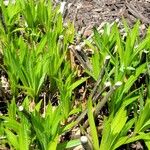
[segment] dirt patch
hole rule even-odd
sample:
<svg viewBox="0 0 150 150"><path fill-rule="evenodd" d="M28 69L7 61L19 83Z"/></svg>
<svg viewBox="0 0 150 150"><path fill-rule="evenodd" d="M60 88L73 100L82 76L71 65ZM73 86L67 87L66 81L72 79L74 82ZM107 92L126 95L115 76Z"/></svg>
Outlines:
<svg viewBox="0 0 150 150"><path fill-rule="evenodd" d="M106 21L107 22L112 22L116 20L121 20L123 16L131 26L138 18L143 24L147 25L150 24L150 0L133 0L129 1L121 0L67 0L66 7L66 11L65 18L74 21L76 29L79 30L80 30L84 27L88 28L92 28L95 24L95 26L99 26L102 22Z"/></svg>

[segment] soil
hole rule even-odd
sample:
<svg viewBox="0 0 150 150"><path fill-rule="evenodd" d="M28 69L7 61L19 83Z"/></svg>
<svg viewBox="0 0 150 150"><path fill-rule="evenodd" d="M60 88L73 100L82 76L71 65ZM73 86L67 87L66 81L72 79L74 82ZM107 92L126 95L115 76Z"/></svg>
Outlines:
<svg viewBox="0 0 150 150"><path fill-rule="evenodd" d="M94 26L98 26L103 22L112 22L116 20L121 21L122 17L124 17L130 25L133 25L137 20L137 19L141 21L141 23L145 25L149 25L150 23L150 0L124 0L66 0L66 6L65 4L66 9L65 14L65 19L69 19L73 21L74 21L77 32L83 29L81 28L85 28L89 30Z"/></svg>

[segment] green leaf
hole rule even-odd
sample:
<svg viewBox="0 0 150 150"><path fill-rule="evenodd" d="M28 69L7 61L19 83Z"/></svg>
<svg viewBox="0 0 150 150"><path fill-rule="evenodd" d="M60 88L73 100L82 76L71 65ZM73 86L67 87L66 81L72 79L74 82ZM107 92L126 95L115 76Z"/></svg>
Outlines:
<svg viewBox="0 0 150 150"><path fill-rule="evenodd" d="M74 139L76 140L72 140L61 143L58 144L57 149L58 150L67 149L79 146L80 144L81 146L81 142L80 139Z"/></svg>
<svg viewBox="0 0 150 150"><path fill-rule="evenodd" d="M140 74L144 73L146 70L146 64L145 63L141 65L137 68L136 67L136 71L135 75L131 75L125 84L125 86L123 92L123 93L127 93L131 87L138 78Z"/></svg>
<svg viewBox="0 0 150 150"><path fill-rule="evenodd" d="M139 135L128 137L130 136L127 136L121 137L115 145L113 149L114 150L121 146L122 145L123 145L137 141L142 139L142 140L146 141L145 140L149 141L150 139L150 134L149 133L147 134L143 133L139 133Z"/></svg>
<svg viewBox="0 0 150 150"><path fill-rule="evenodd" d="M135 126L134 132L137 133L142 132L140 131L145 131L148 127L149 129L150 123L150 116L149 112L150 108L150 103L148 100L148 102L144 107L140 114Z"/></svg>
<svg viewBox="0 0 150 150"><path fill-rule="evenodd" d="M24 117L20 120L22 120L21 123L21 127L19 133L18 137L19 135L19 146L21 150L23 146L24 150L29 150L30 138L28 134L30 129L28 125L28 123L25 119Z"/></svg>
<svg viewBox="0 0 150 150"><path fill-rule="evenodd" d="M37 50L36 54L37 52L37 55L42 53L46 45L47 40L47 36L44 36L40 42L38 46L36 52Z"/></svg>
<svg viewBox="0 0 150 150"><path fill-rule="evenodd" d="M137 120L134 118L130 120L124 125L124 126L121 132L120 137L127 135L128 132L131 128L135 122Z"/></svg>
<svg viewBox="0 0 150 150"><path fill-rule="evenodd" d="M75 126L76 126L78 122L74 121L75 122L71 122L71 123L66 125L63 129L62 132L66 132L71 129Z"/></svg>
<svg viewBox="0 0 150 150"><path fill-rule="evenodd" d="M116 114L111 124L111 129L113 134L116 135L114 134L119 134L122 130L127 120L127 113L124 107L120 108L118 112Z"/></svg>
<svg viewBox="0 0 150 150"><path fill-rule="evenodd" d="M144 141L148 149L150 149L150 140L146 140Z"/></svg>
<svg viewBox="0 0 150 150"><path fill-rule="evenodd" d="M133 97L123 100L123 104L121 104L125 107L129 105L137 100L138 100L139 96L134 96L136 97Z"/></svg>
<svg viewBox="0 0 150 150"><path fill-rule="evenodd" d="M11 145L17 150L19 150L19 145L17 135L16 135L8 129L5 129L6 136Z"/></svg>
<svg viewBox="0 0 150 150"><path fill-rule="evenodd" d="M40 112L41 104L42 104L42 100L41 100L36 104L35 109L37 112Z"/></svg>
<svg viewBox="0 0 150 150"><path fill-rule="evenodd" d="M69 112L69 116L72 115L76 114L77 113L81 112L81 108L74 108Z"/></svg>
<svg viewBox="0 0 150 150"><path fill-rule="evenodd" d="M99 142L98 138L97 131L95 123L93 114L92 109L93 111L92 105L92 101L90 97L89 96L88 103L88 107L87 105L88 111L88 119L90 127L91 134L92 138L93 144L94 149L97 150L99 149Z"/></svg>
<svg viewBox="0 0 150 150"><path fill-rule="evenodd" d="M88 77L84 77L86 78L82 78L75 82L69 87L70 91L72 91L77 87L88 79Z"/></svg>
<svg viewBox="0 0 150 150"><path fill-rule="evenodd" d="M111 124L110 120L105 119L104 122L104 128L102 132L102 137L100 145L100 150L106 150L104 149L110 150L110 147L112 142L114 138L112 134L111 133Z"/></svg>
<svg viewBox="0 0 150 150"><path fill-rule="evenodd" d="M121 39L120 34L118 30L118 28L116 28L116 40L117 44L116 42L116 48L120 58L121 65L124 66L123 61L124 63L124 49L123 44Z"/></svg>
<svg viewBox="0 0 150 150"><path fill-rule="evenodd" d="M53 140L49 142L48 146L48 150L56 150L58 141L58 136L56 136L54 140L53 138Z"/></svg>

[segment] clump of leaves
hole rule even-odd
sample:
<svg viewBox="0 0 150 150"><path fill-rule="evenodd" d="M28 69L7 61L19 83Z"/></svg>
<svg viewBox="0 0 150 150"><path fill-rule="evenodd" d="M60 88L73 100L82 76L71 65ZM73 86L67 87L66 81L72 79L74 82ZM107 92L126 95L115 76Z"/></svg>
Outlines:
<svg viewBox="0 0 150 150"><path fill-rule="evenodd" d="M105 89L105 83L109 82L112 84L116 83L117 81L121 81L123 84L119 88L115 90L107 100L108 112L108 117L104 120L101 140L99 146L97 141L99 141L96 132L94 128L94 121L92 118L92 112L88 112L89 122L91 130L91 135L97 138L97 140L93 138L93 142L95 149L110 149L114 149L118 148L122 145L130 143L141 139L145 141L146 145L149 146L149 133L146 133L146 129L148 129L149 125L149 116L146 112L145 115L141 117L142 114L148 110L148 104L145 99L149 96L148 86L149 80L146 83L146 80L142 83L139 82L143 75L147 80L148 72L149 68L147 64L148 62L149 41L150 39L149 28L147 29L147 33L145 37L141 37L139 31L140 25L139 20L131 30L125 22L124 23L125 32L121 33L116 23L111 24L106 24L100 34L96 28L94 28L94 35L92 43L86 41L87 45L94 51L91 61L92 69L89 71L87 67L87 73L98 83L100 83L98 90L101 94L102 97L106 98L109 92L102 90ZM104 70L105 73L100 80L99 78L99 73L104 67L104 61L107 55L111 56L110 57L110 61ZM129 138L128 131L134 127L133 135ZM135 118L131 117L127 117L133 109L130 108L134 108L133 115ZM88 111L91 111L91 107L89 103L88 107ZM141 96L141 91L144 92L144 96ZM100 101L104 100L100 96ZM136 112L140 110L140 115ZM144 122L143 119L147 119ZM147 124L143 123L147 121Z"/></svg>
<svg viewBox="0 0 150 150"><path fill-rule="evenodd" d="M74 28L72 24L68 23L66 27L63 26L63 22L62 15L59 10L60 7L53 9L50 1L41 0L37 2L33 0L27 1L20 1L20 0L13 3L9 2L7 7L1 2L2 11L2 15L5 22L6 27L8 28L16 23L19 25L11 30L8 30L8 33L2 32L1 33L2 40L1 38L2 51L4 59L4 67L7 72L11 87L12 94L16 96L18 95L18 89L22 89L26 94L31 96L33 99L37 100L45 79L45 77L49 79L51 84L50 90L53 94L53 89L57 89L56 84L55 78L57 78L59 70L60 70L63 64L67 63L66 55L68 48L69 43L73 42L74 34ZM9 13L13 8L13 10L17 9L15 14ZM13 20L10 25L9 20ZM1 29L4 28L2 23ZM19 19L16 19L16 14ZM8 19L12 17L14 19ZM18 11L18 7L20 8Z"/></svg>
<svg viewBox="0 0 150 150"><path fill-rule="evenodd" d="M1 116L0 119L2 119L1 126L2 134L4 138L3 141L3 145L7 144L10 148L18 150L24 148L25 150L34 149L39 149L43 150L48 149L48 150L57 149L61 149L62 147L67 148L76 146L80 144L80 140L79 139L73 140L63 143L59 143L59 139L62 134L64 133L63 120L65 119L63 113L61 109L61 105L56 107L57 106L52 106L52 104L50 103L44 107L44 111L42 113L41 111L41 107L42 101L35 105L35 107L31 112L29 108L30 102L30 100L26 97L22 105L18 107L17 106L14 99L13 99L9 105L8 110L8 115L4 116ZM69 123L64 125L69 126L70 126ZM3 140L1 139L0 139L1 142Z"/></svg>

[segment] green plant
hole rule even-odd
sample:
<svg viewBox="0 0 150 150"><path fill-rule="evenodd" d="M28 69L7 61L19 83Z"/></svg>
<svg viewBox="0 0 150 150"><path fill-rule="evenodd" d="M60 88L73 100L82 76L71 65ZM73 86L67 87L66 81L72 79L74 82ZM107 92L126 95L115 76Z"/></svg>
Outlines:
<svg viewBox="0 0 150 150"><path fill-rule="evenodd" d="M85 78L78 79L80 80L75 81L75 77L76 73L71 71L70 67L68 67L69 63L66 63L63 70L59 72L58 79L56 79L56 83L58 88L59 94L60 92L59 99L60 105L62 112L66 121L69 116L69 115L73 115L73 112L78 113L75 111L79 111L81 109L77 108L73 109L74 104L74 100L72 94L74 89L87 80L86 76Z"/></svg>
<svg viewBox="0 0 150 150"><path fill-rule="evenodd" d="M8 38L7 33L3 33L2 36L7 39L3 42L1 39L2 45L2 50L4 59L4 63L3 68L5 68L9 78L12 93L17 96L18 92L18 88L20 88L34 99L37 100L42 86L46 77L50 80L50 90L53 94L53 90L56 89L56 83L55 79L58 75L58 73L61 68L63 64L68 63L65 57L67 52L69 43L73 42L74 34L74 28L72 24L68 23L66 27L63 26L62 16L57 8L53 10L50 1L48 2L42 0L38 2L34 2L33 0L28 1L18 1L14 4L10 3L7 8L3 6L2 12L8 16L13 15L6 12L17 8L19 4L21 10L17 11L17 16L21 19L16 21L20 23L17 24L22 27L17 27L10 31L9 32L9 36ZM12 24L15 24L16 20L15 19ZM6 25L10 25L7 22ZM24 25L27 23L27 26Z"/></svg>
<svg viewBox="0 0 150 150"><path fill-rule="evenodd" d="M75 104L76 92L73 91L87 80L87 84L91 83L87 77L78 78L76 71L71 68L68 47L74 40L74 36L75 32L73 24L69 22L65 25L63 23L63 17L59 10L59 6L53 7L52 1L41 0L37 1L31 0L18 0L14 3L10 2L7 7L1 1L0 6L0 48L4 64L1 64L2 69L7 73L10 85L11 92L13 99L8 105L8 113L0 116L0 142L4 148L6 143L12 149L34 149L49 150L58 149L58 150L70 148L81 144L80 139L72 139L63 142L59 139L63 136L81 121L87 114L89 122L83 123L83 128L89 123L90 128L89 141L92 142L93 149L98 150L114 150L119 148L124 145L128 145L139 140L143 140L148 148L150 147L150 135L149 131L150 123L150 114L149 116L150 104L149 100L150 94L149 78L150 74L149 67L150 28L147 29L147 34L142 38L139 31L140 25L139 21L132 27L132 30L123 19L123 30L121 32L117 23L110 24L106 23L100 33L95 27L94 30L93 42L85 40L86 46L90 47L93 51L92 57L87 57L83 55L79 57L82 61L86 73L96 81L94 88L88 99L87 108L82 112L82 107ZM101 117L102 130L98 131L96 121L98 121L97 116ZM23 96L19 102L22 105L18 107L17 100L19 95ZM40 99L39 95L45 93L44 98ZM75 120L74 118L81 113L81 115ZM77 56L84 53L80 51ZM86 97L89 93L88 88ZM105 107L106 111L101 108ZM76 52L73 48L72 52ZM32 103L34 105L31 110Z"/></svg>
<svg viewBox="0 0 150 150"><path fill-rule="evenodd" d="M69 147L80 144L78 140L73 140L63 143L58 144L60 136L76 124L74 122L68 124L67 122L68 117L80 111L80 108L73 109L73 102L72 93L75 88L86 80L88 78L84 78L75 82L74 80L75 72L71 70L67 56L69 43L72 43L74 38L74 28L72 24L68 22L67 26L63 26L63 22L62 15L59 11L59 7L54 8L53 10L51 1L39 0L41 1L27 0L22 1L20 0L15 3L9 3L7 8L1 3L2 12L1 29L3 32L0 33L1 37L1 44L4 63L2 66L6 72L10 83L11 93L15 98L24 91L26 99L22 99L23 103L23 107L20 107L21 111L18 110L15 100L14 99L8 108L8 116L2 116L2 125L3 127L2 134L6 135L5 143L7 143L11 148L18 149L25 146L25 149L35 148L44 149L56 149L57 146ZM40 112L42 101L37 104L31 113L29 108L32 102L39 102L39 95L46 80L47 79L50 83L50 88L48 89L52 94L59 93L57 101L61 103L57 106L52 106L51 102L44 106L44 111ZM26 138L23 144L22 138ZM14 9L14 13L10 14L10 13ZM65 126L61 125L65 122ZM16 24L17 22L17 26L13 26Z"/></svg>
<svg viewBox="0 0 150 150"><path fill-rule="evenodd" d="M138 21L131 30L127 25L124 21L125 33L120 33L116 23L112 24L113 25L106 24L103 29L103 32L99 33L95 27L94 30L94 35L92 43L86 41L87 45L92 48L94 53L91 59L92 71L87 68L86 72L100 84L98 89L100 93L102 92L101 96L105 98L109 93L102 90L105 89L105 84L108 80L112 84L116 83L117 81L121 81L123 84L119 88L115 90L107 100L109 114L108 119L104 119L104 126L101 139L100 149L114 149L118 148L122 145L130 143L141 139L145 141L148 147L149 145L149 133L144 133L149 126L149 116L147 113L148 109L148 104L144 105L145 101L145 97L140 95L142 90L146 96L148 92L143 90L149 85L143 82L143 86L139 87L138 82L141 76L147 76L147 60L143 60L143 53L148 58L147 52L149 49L149 27L146 36L141 38L139 32L139 23ZM94 127L94 120L88 114L91 131L91 135L97 137ZM128 135L128 131L133 127L137 133L129 138ZM134 118L128 118L126 113L131 113L132 106L134 109ZM108 54L110 57L110 61L106 66L103 62ZM99 71L104 69L103 65L105 65L104 73L101 79L99 79ZM137 112L138 110L138 101L140 101L140 104L143 108L140 109L141 114L138 116ZM93 142L95 149L98 149L98 144L94 144L97 142ZM144 130L142 130L143 127L147 128ZM98 142L98 138L94 140ZM104 100L101 97L100 101ZM103 102L99 102L100 105Z"/></svg>
<svg viewBox="0 0 150 150"><path fill-rule="evenodd" d="M5 127L3 127L6 138L4 143L8 143L11 148L16 148L14 149L19 150L23 148L23 146L25 150L27 150L29 149L30 141L31 130L30 129L30 124L26 118L22 115L19 113L18 115L20 116L16 116L17 112L18 112L16 107L15 100L13 99L11 104L8 107L8 116L1 116L1 119L4 120L2 124ZM17 121L18 120L20 121Z"/></svg>
<svg viewBox="0 0 150 150"><path fill-rule="evenodd" d="M133 101L130 99L129 98L128 102L129 103L125 102L124 103L120 109L119 109L115 115L111 114L109 117L104 119L102 135L100 145L98 144L98 140L99 141L94 119L93 117L92 106L92 102L89 98L88 107L88 118L91 131L91 133L93 144L94 149L96 150L100 149L101 150L109 149L107 150L114 150L118 148L123 145L128 144L132 142L134 142L138 140L144 140L148 148L150 139L149 134L144 132L149 128L149 117L147 111L148 111L149 103L145 105L142 111L138 117L139 118L130 118L127 116L127 112L126 107ZM133 133L130 135L128 135L128 131L135 125L135 127ZM137 100L137 99L138 98L134 99Z"/></svg>
<svg viewBox="0 0 150 150"><path fill-rule="evenodd" d="M17 149L19 150L23 148L27 150L30 149L39 149L46 150L61 149L61 147L71 147L76 146L80 144L80 140L71 140L67 142L63 143L59 143L59 138L64 132L62 123L64 119L64 115L62 113L61 109L61 105L56 107L57 106L52 106L51 103L50 103L44 107L44 111L42 112L40 111L41 107L42 101L35 105L35 108L30 112L29 107L30 101L27 96L22 105L18 108L16 104L14 98L8 108L8 115L0 117L3 121L2 121L1 125L3 129L3 135L5 135L5 137L3 143L6 144L6 143L12 148Z"/></svg>
<svg viewBox="0 0 150 150"><path fill-rule="evenodd" d="M12 92L15 94L17 89L16 90L17 86L23 88L27 93L29 95L34 99L37 99L40 89L44 81L44 80L46 73L45 73L43 68L45 61L43 60L44 58L40 55L37 56L36 51L39 48L35 49L35 48L30 49L25 43L21 37L14 42L16 42L15 45L18 41L18 45L15 47L14 48L14 43L11 43L9 47L4 51L4 62L7 68L6 67L7 70L11 85ZM21 82L23 84L18 86L19 79ZM18 49L16 52L16 48Z"/></svg>
<svg viewBox="0 0 150 150"><path fill-rule="evenodd" d="M149 51L149 30L148 28L147 35L141 39L139 32L139 22L137 22L132 29L129 28L126 23L124 23L125 29L125 33L121 34L118 28L116 23L112 24L113 25L106 24L103 29L103 33L98 33L97 29L95 27L94 30L93 45L88 42L86 42L88 46L89 46L93 49L94 53L91 59L92 69L92 71L88 70L86 71L96 80L98 80L98 76L101 69L102 70L104 64L103 63L107 55L111 56L109 65L105 67L105 74L103 77L100 87L101 88L103 87L104 83L108 81L112 83L112 84L118 82L116 81L120 81L123 83L121 87L112 95L113 99L110 102L110 108L112 112L117 110L121 105L124 99L130 95L131 96L136 95L137 93L137 88L135 89L131 87L136 86L135 83L140 77L142 73L143 74L146 73L146 64L143 60L142 56L145 51L145 50ZM129 95L128 95L129 92L133 94Z"/></svg>
<svg viewBox="0 0 150 150"><path fill-rule="evenodd" d="M88 107L88 117L90 128L92 138L93 144L93 146L94 150L98 150L99 148L99 141L96 127L93 114L92 110L93 112L92 101L90 97L89 96L88 104L87 109Z"/></svg>

